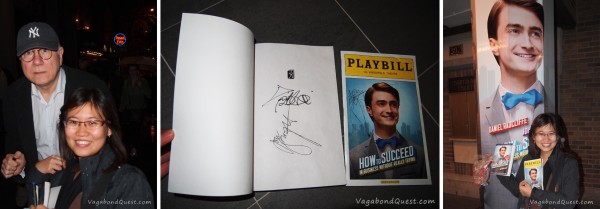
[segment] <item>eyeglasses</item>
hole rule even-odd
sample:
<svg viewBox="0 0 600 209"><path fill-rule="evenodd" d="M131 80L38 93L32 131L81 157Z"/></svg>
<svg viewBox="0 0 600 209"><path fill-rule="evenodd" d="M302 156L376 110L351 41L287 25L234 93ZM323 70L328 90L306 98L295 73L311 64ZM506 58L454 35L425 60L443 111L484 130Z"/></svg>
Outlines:
<svg viewBox="0 0 600 209"><path fill-rule="evenodd" d="M35 55L36 50L37 52L43 60L47 60L51 58L53 53L52 52L54 51L47 49L32 49L27 51L20 56L21 60L25 62L30 62L34 59Z"/></svg>
<svg viewBox="0 0 600 209"><path fill-rule="evenodd" d="M63 122L66 128L71 129L76 129L82 124L88 129L95 129L104 125L106 121L98 120L85 121L81 122L73 120L68 120Z"/></svg>
<svg viewBox="0 0 600 209"><path fill-rule="evenodd" d="M556 139L557 136L555 132L549 132L547 133L539 132L534 134L536 138L547 137L550 139Z"/></svg>

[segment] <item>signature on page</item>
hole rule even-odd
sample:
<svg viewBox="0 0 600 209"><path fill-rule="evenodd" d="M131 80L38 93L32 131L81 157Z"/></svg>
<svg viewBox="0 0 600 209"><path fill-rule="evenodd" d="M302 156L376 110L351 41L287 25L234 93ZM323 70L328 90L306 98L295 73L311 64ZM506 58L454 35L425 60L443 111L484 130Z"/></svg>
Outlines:
<svg viewBox="0 0 600 209"><path fill-rule="evenodd" d="M349 117L352 117L358 120L361 124L365 122L366 120L365 111L364 98L365 90L355 89L351 89L348 93L347 97L349 113ZM361 116L360 116L356 114L357 110Z"/></svg>
<svg viewBox="0 0 600 209"><path fill-rule="evenodd" d="M292 129L291 127L294 123L298 123L299 121L292 119L290 115L292 111L292 107L296 108L303 105L311 105L310 96L306 94L301 94L299 90L295 90L283 87L278 85L276 91L272 97L261 106L264 107L275 100L275 114L280 115L281 119L281 129L276 130L275 136L270 140L276 148L286 153L293 154L308 155L312 154L313 151L311 147L303 144L289 142L292 137L308 142L309 144L320 148L322 145L315 141ZM278 107L282 106L286 111L282 112L281 109L278 113Z"/></svg>
<svg viewBox="0 0 600 209"><path fill-rule="evenodd" d="M348 92L347 98L349 105L359 105L364 104L364 95L366 91L357 89L353 89Z"/></svg>
<svg viewBox="0 0 600 209"><path fill-rule="evenodd" d="M277 112L277 108L281 106L291 106L310 105L310 96L306 94L300 94L300 90L296 91L296 90L286 88L279 85L278 84L277 89L271 98L261 106L263 107L265 106L269 103L276 100L275 107L275 112Z"/></svg>

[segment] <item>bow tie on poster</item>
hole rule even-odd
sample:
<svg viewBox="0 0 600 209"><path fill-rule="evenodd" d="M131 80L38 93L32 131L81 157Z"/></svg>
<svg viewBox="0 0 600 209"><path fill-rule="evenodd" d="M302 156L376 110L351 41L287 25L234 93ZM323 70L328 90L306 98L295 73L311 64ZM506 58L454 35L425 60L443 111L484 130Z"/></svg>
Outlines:
<svg viewBox="0 0 600 209"><path fill-rule="evenodd" d="M389 139L381 139L381 138L376 140L376 143L379 149L383 149L385 146L389 144L391 148L395 147L398 142L399 138L397 137L393 137Z"/></svg>
<svg viewBox="0 0 600 209"><path fill-rule="evenodd" d="M523 102L532 106L534 106L540 103L543 99L543 95L537 91L533 89L521 94L515 94L508 92L503 96L502 97L502 102L503 102L506 109L507 110L509 110L516 106L518 103Z"/></svg>

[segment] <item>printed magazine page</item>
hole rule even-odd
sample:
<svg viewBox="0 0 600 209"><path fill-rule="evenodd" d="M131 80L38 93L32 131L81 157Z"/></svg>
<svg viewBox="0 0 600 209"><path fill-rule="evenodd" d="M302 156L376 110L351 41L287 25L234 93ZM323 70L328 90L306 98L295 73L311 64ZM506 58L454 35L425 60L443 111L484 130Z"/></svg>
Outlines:
<svg viewBox="0 0 600 209"><path fill-rule="evenodd" d="M544 189L543 184L544 186L543 178L544 180L543 173L543 165L541 157L540 159L536 159L525 161L524 168L524 172L525 180L530 184L532 188L537 188L542 190Z"/></svg>
<svg viewBox="0 0 600 209"><path fill-rule="evenodd" d="M431 180L424 127L418 87L416 58L414 56L341 51L343 94L346 173L347 186L406 185L431 185Z"/></svg>
<svg viewBox="0 0 600 209"><path fill-rule="evenodd" d="M503 143L497 144L495 150L492 163L491 164L491 174L506 176L510 175L512 166L514 157L514 146L512 142L508 143Z"/></svg>

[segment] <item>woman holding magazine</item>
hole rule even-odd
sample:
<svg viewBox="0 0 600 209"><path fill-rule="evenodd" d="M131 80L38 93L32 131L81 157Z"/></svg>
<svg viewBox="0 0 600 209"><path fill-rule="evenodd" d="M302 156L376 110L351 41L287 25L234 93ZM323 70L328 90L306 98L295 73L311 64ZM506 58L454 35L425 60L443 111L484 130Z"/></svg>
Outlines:
<svg viewBox="0 0 600 209"><path fill-rule="evenodd" d="M81 88L74 91L61 109L58 126L59 141L62 158L66 160L66 167L63 171L60 182L61 186L55 208L154 208L152 191L143 173L137 168L125 163L127 154L122 141L121 129L117 114L111 101L99 90ZM35 209L46 208L42 205L36 205Z"/></svg>
<svg viewBox="0 0 600 209"><path fill-rule="evenodd" d="M579 172L577 160L573 155L567 152L565 145L568 138L566 128L564 122L560 116L552 113L545 113L537 116L533 121L528 136L530 140L528 153L521 162L520 167L516 176L497 176L505 187L512 193L519 198L519 204L516 208L574 208L579 196ZM525 179L525 172L524 161L542 159L543 172L542 179L535 179L542 184L543 189L532 187Z"/></svg>

